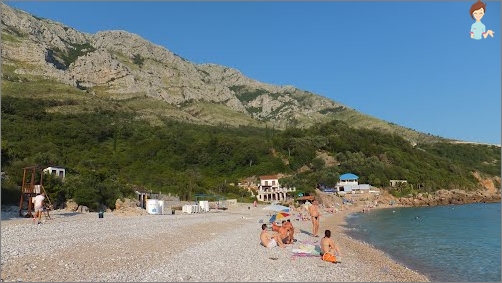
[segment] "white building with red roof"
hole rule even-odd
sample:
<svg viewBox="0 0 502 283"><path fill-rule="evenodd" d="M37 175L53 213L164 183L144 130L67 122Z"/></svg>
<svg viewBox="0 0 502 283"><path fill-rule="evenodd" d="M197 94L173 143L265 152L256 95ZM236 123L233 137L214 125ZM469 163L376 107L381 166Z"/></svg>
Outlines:
<svg viewBox="0 0 502 283"><path fill-rule="evenodd" d="M293 197L293 194L296 190L296 188L284 188L280 186L279 179L277 175L268 175L264 176L260 176L260 182L257 193L257 200L266 202L281 201L286 200Z"/></svg>

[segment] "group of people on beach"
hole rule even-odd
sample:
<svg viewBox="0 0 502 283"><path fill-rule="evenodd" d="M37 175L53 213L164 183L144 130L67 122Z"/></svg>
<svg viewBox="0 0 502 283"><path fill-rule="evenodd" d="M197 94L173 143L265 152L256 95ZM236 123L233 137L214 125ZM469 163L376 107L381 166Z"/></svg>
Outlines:
<svg viewBox="0 0 502 283"><path fill-rule="evenodd" d="M294 228L289 218L287 221L285 220L282 221L282 226L277 225L274 221L272 224L272 231L278 232L282 239L284 244L290 244L294 242L295 241L294 236Z"/></svg>
<svg viewBox="0 0 502 283"><path fill-rule="evenodd" d="M268 248L272 248L278 246L282 247L280 248L285 248L285 245L279 234L279 233L272 234L268 233L267 228L268 230L267 224L263 223L261 227L262 231L260 235L261 244L265 247Z"/></svg>
<svg viewBox="0 0 502 283"><path fill-rule="evenodd" d="M281 226L277 225L274 221L272 224L272 228L273 234L268 233L268 227L265 223L261 225L262 231L260 237L261 243L264 247L271 248L277 246L284 248L286 244L291 244L296 241L294 238L294 228L290 220L283 220Z"/></svg>
<svg viewBox="0 0 502 283"><path fill-rule="evenodd" d="M294 238L294 227L289 219L282 221L281 227L274 222L272 222L272 231L276 233L269 233L268 230L267 224L262 224L261 228L262 230L260 236L261 244L265 247L270 248L278 246L284 249L286 244L291 244L296 241ZM339 247L336 244L331 237L331 230L325 230L324 236L320 241L321 256L325 254L330 254L340 256L341 254ZM315 237L319 237L318 233L319 231L319 222L320 214L318 201L315 199L308 209L312 222L312 235Z"/></svg>

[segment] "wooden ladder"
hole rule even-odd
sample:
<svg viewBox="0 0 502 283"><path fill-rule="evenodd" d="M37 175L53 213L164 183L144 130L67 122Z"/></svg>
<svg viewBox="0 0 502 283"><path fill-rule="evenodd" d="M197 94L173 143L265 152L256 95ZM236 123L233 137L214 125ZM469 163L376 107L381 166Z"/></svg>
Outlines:
<svg viewBox="0 0 502 283"><path fill-rule="evenodd" d="M50 220L49 210L52 209L52 204L42 184L43 177L43 173L41 172L39 185L35 185L35 175L37 170L37 166L32 166L23 168L23 177L21 189L21 195L19 205L19 216L28 218L33 216L34 206L32 200L36 195L43 192L50 206L45 210L45 217ZM26 210L26 214L22 214L24 210Z"/></svg>

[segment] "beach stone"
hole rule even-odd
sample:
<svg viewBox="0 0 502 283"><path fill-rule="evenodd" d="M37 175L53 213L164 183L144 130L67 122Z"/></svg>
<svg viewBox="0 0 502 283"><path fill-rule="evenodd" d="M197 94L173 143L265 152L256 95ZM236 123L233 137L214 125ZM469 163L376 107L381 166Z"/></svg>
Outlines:
<svg viewBox="0 0 502 283"><path fill-rule="evenodd" d="M19 278L28 281L63 282L73 282L85 279L94 282L170 282L174 281L229 282L350 282L359 281L402 282L425 282L427 278L403 267L369 245L357 241L344 234L343 218L346 213L358 211L348 209L343 213L330 214L322 212L320 230L330 227L335 241L339 244L343 254L341 265L322 262L319 257L293 257L292 249L306 243L319 243L310 235L311 221L294 221L296 243L285 248L264 248L259 244L260 220L268 213L262 209L264 205L248 208L250 204L237 203L225 211L217 210L199 214L151 215L117 214L113 213L98 221L98 212L80 213L57 210L50 213L53 219L38 227L25 219L2 219L1 227L2 279L6 281L14 281ZM385 273L380 272L382 267L388 267L389 271ZM43 239L43 244L32 239ZM146 211L136 206L135 210ZM123 207L117 211L128 211Z"/></svg>
<svg viewBox="0 0 502 283"><path fill-rule="evenodd" d="M72 199L67 200L64 204L63 207L63 208L68 211L77 211L78 207L78 204Z"/></svg>
<svg viewBox="0 0 502 283"><path fill-rule="evenodd" d="M89 213L89 208L87 206L79 205L77 209L78 212L85 213Z"/></svg>

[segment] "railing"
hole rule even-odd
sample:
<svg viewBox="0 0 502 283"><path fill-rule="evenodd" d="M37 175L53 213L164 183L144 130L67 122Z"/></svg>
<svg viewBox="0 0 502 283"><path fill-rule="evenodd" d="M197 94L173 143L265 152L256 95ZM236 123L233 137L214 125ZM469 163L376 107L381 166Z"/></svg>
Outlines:
<svg viewBox="0 0 502 283"><path fill-rule="evenodd" d="M279 193L292 192L296 191L296 188L276 188L272 189L262 190L263 189L257 190L258 195L259 194L272 193Z"/></svg>

